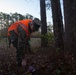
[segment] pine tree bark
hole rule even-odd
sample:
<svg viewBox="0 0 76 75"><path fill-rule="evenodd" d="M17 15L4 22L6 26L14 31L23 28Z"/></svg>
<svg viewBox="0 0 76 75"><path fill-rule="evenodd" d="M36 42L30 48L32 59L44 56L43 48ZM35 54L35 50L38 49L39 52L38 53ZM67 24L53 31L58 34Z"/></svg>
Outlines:
<svg viewBox="0 0 76 75"><path fill-rule="evenodd" d="M58 49L64 50L63 37L63 24L61 11L60 2L59 0L51 0L52 13L53 21L53 27L55 39L55 48Z"/></svg>
<svg viewBox="0 0 76 75"><path fill-rule="evenodd" d="M41 29L41 34L45 36L46 32L47 34L47 29L46 16L46 11L45 0L40 0L40 8L41 20L42 24ZM46 47L47 45L46 40L43 36L41 40L41 45L42 47Z"/></svg>
<svg viewBox="0 0 76 75"><path fill-rule="evenodd" d="M76 58L76 0L63 0L64 9L64 13L65 27L65 50L69 50L69 51L73 52L73 53Z"/></svg>

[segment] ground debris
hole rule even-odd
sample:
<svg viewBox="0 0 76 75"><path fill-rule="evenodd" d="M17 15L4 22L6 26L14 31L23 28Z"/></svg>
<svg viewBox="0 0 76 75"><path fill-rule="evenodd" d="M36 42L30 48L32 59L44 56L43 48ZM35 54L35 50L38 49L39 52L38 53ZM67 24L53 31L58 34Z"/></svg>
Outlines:
<svg viewBox="0 0 76 75"><path fill-rule="evenodd" d="M7 51L9 52L3 53L4 51L1 53L0 54L0 75L24 75L22 74L27 75L34 75L32 74L39 75L76 75L76 63L75 65L76 61L74 59L73 55L68 52L60 51L58 52L51 47L45 48L38 47L40 48L36 48L36 52L34 47L34 52L31 54L29 53L25 55L25 58L27 65L25 69L21 69L23 68L17 66L16 63L16 61L15 54L16 56L15 52L17 51L13 50L8 49ZM2 49L1 52L3 49L2 47Z"/></svg>

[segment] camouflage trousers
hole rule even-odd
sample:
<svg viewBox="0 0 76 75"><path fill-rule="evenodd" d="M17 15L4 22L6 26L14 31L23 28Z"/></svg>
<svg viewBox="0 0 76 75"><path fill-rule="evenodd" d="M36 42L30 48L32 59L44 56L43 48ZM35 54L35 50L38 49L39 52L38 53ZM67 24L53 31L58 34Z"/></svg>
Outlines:
<svg viewBox="0 0 76 75"><path fill-rule="evenodd" d="M26 38L26 33L21 26L18 26L18 30L17 28L18 32L18 35L14 34L16 33L12 31L10 34L11 34L10 41L12 37L14 40L12 43L13 45L16 49L16 58L18 65L21 65L22 61L23 58L24 60L25 56L25 55L27 52L28 50L30 52L31 51L30 44L29 45L30 38Z"/></svg>

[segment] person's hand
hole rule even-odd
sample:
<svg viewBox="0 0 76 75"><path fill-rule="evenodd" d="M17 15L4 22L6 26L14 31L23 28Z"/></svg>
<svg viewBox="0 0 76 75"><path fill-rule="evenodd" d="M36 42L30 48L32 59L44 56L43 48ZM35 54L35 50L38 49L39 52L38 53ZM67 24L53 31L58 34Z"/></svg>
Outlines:
<svg viewBox="0 0 76 75"><path fill-rule="evenodd" d="M22 59L22 64L21 62L23 68L24 67L26 66L26 60L24 59Z"/></svg>
<svg viewBox="0 0 76 75"><path fill-rule="evenodd" d="M10 44L10 48L13 48L14 47L13 44Z"/></svg>

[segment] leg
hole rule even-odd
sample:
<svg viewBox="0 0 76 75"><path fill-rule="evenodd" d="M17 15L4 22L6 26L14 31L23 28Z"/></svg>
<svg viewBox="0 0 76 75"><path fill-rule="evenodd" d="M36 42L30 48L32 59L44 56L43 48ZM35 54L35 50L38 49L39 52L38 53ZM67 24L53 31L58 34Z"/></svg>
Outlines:
<svg viewBox="0 0 76 75"><path fill-rule="evenodd" d="M18 40L17 53L16 51L17 55L16 54L18 64L21 66L22 60L23 59L25 58L25 50L24 50L26 46L26 36L25 32L21 26L18 26Z"/></svg>

